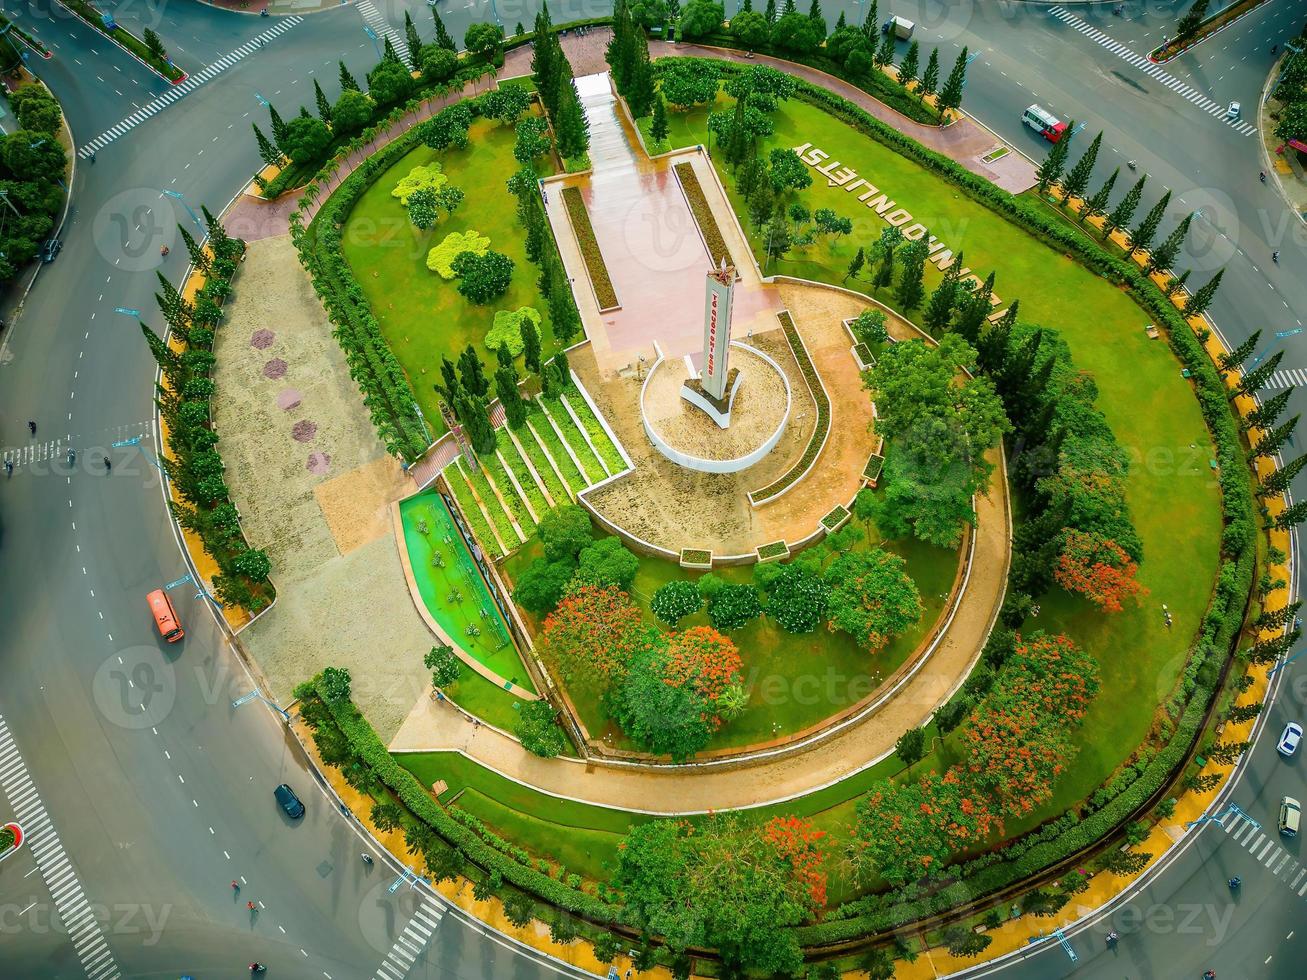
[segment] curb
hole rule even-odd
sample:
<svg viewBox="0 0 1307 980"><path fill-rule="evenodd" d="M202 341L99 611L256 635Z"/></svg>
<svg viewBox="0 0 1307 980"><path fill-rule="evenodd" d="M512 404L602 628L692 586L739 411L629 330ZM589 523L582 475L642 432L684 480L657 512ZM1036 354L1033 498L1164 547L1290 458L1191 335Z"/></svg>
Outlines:
<svg viewBox="0 0 1307 980"><path fill-rule="evenodd" d="M1269 147L1273 139L1273 133L1267 133L1263 126L1262 112L1270 98L1270 90L1278 68L1288 55L1287 51L1277 58L1263 86L1258 103L1257 134L1259 138L1259 155L1263 161L1266 172L1275 180L1277 189L1289 212L1295 216L1302 224L1307 225L1307 208L1300 210L1295 207L1284 186L1283 178L1275 170L1274 159Z"/></svg>
<svg viewBox="0 0 1307 980"><path fill-rule="evenodd" d="M189 74L183 71L180 77L174 80L161 72L100 27L82 17L77 11L68 6L61 0L53 0L80 22L101 35L106 41L113 44L148 70L171 85L177 85L187 80Z"/></svg>
<svg viewBox="0 0 1307 980"><path fill-rule="evenodd" d="M1237 16L1227 21L1211 32L1187 44L1175 53L1164 58L1158 58L1157 53L1165 48L1166 44L1153 49L1147 56L1148 61L1159 66L1164 65L1182 56L1203 43L1215 37L1229 27L1237 23L1266 5L1271 0L1261 0ZM1218 17L1225 11L1219 11L1212 17Z"/></svg>

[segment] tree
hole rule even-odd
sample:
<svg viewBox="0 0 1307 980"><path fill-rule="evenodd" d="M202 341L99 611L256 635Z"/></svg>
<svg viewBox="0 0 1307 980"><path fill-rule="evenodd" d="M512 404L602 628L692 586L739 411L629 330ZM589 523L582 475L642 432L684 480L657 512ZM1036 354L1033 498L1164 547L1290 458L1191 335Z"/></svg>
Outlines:
<svg viewBox="0 0 1307 980"><path fill-rule="evenodd" d="M331 141L331 134L326 125L319 119L307 116L298 116L285 125L283 138L278 141L278 145L292 161L303 164L319 159Z"/></svg>
<svg viewBox="0 0 1307 980"><path fill-rule="evenodd" d="M339 61L339 81L342 91L361 91L361 88L356 80L346 67L343 61Z"/></svg>
<svg viewBox="0 0 1307 980"><path fill-rule="evenodd" d="M429 188L424 187L413 191L409 196L405 208L410 222L416 227L422 230L431 229L436 223L439 216L437 208L436 192Z"/></svg>
<svg viewBox="0 0 1307 980"><path fill-rule="evenodd" d="M451 52L456 52L456 44L446 28L438 10L435 6L431 6L431 12L435 28L435 45Z"/></svg>
<svg viewBox="0 0 1307 980"><path fill-rule="evenodd" d="M694 583L684 579L676 579L662 585L655 591L651 600L650 607L654 615L668 626L675 629L682 619L698 612L704 603L698 589Z"/></svg>
<svg viewBox="0 0 1307 980"><path fill-rule="evenodd" d="M1282 141L1307 139L1307 99L1286 104L1281 110L1279 119L1273 134Z"/></svg>
<svg viewBox="0 0 1307 980"><path fill-rule="evenodd" d="M623 896L625 913L644 932L661 936L674 953L702 945L718 949L726 963L767 973L793 974L803 961L791 927L804 921L825 902L825 877L822 871L821 833L799 818L776 817L762 826L747 826L734 816L713 815L693 827L687 821L656 821L633 827L620 848L612 886Z"/></svg>
<svg viewBox="0 0 1307 980"><path fill-rule="evenodd" d="M1182 311L1182 316L1187 319L1200 316L1206 311L1218 288L1225 269L1220 269L1213 277L1188 299Z"/></svg>
<svg viewBox="0 0 1307 980"><path fill-rule="evenodd" d="M745 701L741 675L742 661L734 642L710 626L696 626L673 635L668 643L667 658L662 678L665 683L674 687L689 686L703 702L701 712L714 729L737 715Z"/></svg>
<svg viewBox="0 0 1307 980"><path fill-rule="evenodd" d="M894 637L919 620L924 610L917 588L906 572L904 560L899 556L874 547L868 550L841 554L828 568L824 577L829 590L828 611L831 629L842 629L851 635L860 647L874 653L881 649Z"/></svg>
<svg viewBox="0 0 1307 980"><path fill-rule="evenodd" d="M668 659L665 642L658 633L659 642L642 645L637 649L609 695L613 715L623 730L645 750L660 755L670 755L674 761L684 762L706 746L715 728L707 714L705 701L690 685L673 685L667 681Z"/></svg>
<svg viewBox="0 0 1307 980"><path fill-rule="evenodd" d="M910 242L901 250L902 269L895 295L900 307L909 311L919 306L924 296L924 267L927 254L927 246L924 239Z"/></svg>
<svg viewBox="0 0 1307 980"><path fill-rule="evenodd" d="M348 668L326 667L321 671L319 688L324 699L331 703L340 703L346 701L350 698L351 686L351 676Z"/></svg>
<svg viewBox="0 0 1307 980"><path fill-rule="evenodd" d="M398 60L383 60L368 76L369 94L378 105L387 106L396 104L407 98L413 87L414 81L408 69Z"/></svg>
<svg viewBox="0 0 1307 980"><path fill-rule="evenodd" d="M422 41L413 21L407 9L404 14L404 26L406 42L412 63L416 65L421 62L425 46Z"/></svg>
<svg viewBox="0 0 1307 980"><path fill-rule="evenodd" d="M866 260L864 248L860 245L846 269L843 281L847 282L851 278L856 279L863 268Z"/></svg>
<svg viewBox="0 0 1307 980"><path fill-rule="evenodd" d="M878 264L872 279L873 289L881 289L890 286L893 280L894 266L896 251L905 239L899 228L892 226L888 226L883 229L877 242L872 248L872 258L877 260ZM924 275L924 256L922 262L922 271ZM914 262L917 256L913 255ZM919 305L919 297L916 304Z"/></svg>
<svg viewBox="0 0 1307 980"><path fill-rule="evenodd" d="M550 612L558 605L576 572L575 561L536 559L518 576L513 595L514 601L533 614L542 615Z"/></svg>
<svg viewBox="0 0 1307 980"><path fill-rule="evenodd" d="M520 394L518 386L518 376L507 346L499 347L500 361L495 373L495 386L509 426L514 429L521 429L526 422L527 416L527 405Z"/></svg>
<svg viewBox="0 0 1307 980"><path fill-rule="evenodd" d="M893 31L885 31L880 42L872 56L873 65L879 69L883 68L892 63L895 50L895 35Z"/></svg>
<svg viewBox="0 0 1307 980"><path fill-rule="evenodd" d="M746 583L724 584L706 596L710 623L715 629L728 631L741 628L761 615L762 609L761 601L757 590L753 585ZM701 578L700 587L705 582Z"/></svg>
<svg viewBox="0 0 1307 980"><path fill-rule="evenodd" d="M1289 487L1295 477L1307 464L1307 456L1301 456L1270 474L1265 478L1257 489L1257 496L1262 498L1281 494Z"/></svg>
<svg viewBox="0 0 1307 980"><path fill-rule="evenodd" d="M836 212L828 208L819 208L814 212L813 217L816 229L821 234L838 236L852 233L852 224L851 219L839 216Z"/></svg>
<svg viewBox="0 0 1307 980"><path fill-rule="evenodd" d="M724 9L722 3L715 3L710 0L691 0L682 11L679 24L681 35L688 40L702 38L716 32L722 26L724 19Z"/></svg>
<svg viewBox="0 0 1307 980"><path fill-rule="evenodd" d="M1158 227L1171 198L1171 193L1169 189L1133 231L1128 234L1126 257L1132 256L1137 251L1148 249L1154 238Z"/></svg>
<svg viewBox="0 0 1307 980"><path fill-rule="evenodd" d="M458 290L469 302L486 305L506 292L510 284L514 268L513 260L501 253L489 250L482 254L463 252L456 256L451 264L454 274L459 277Z"/></svg>
<svg viewBox="0 0 1307 980"><path fill-rule="evenodd" d="M479 400L483 400L488 397L490 386L480 359L474 347L469 343L460 354L458 361L460 380L460 387Z"/></svg>
<svg viewBox="0 0 1307 980"><path fill-rule="evenodd" d="M285 153L282 142L286 134L286 124L275 107L270 102L268 107L269 111L271 131L274 144Z"/></svg>
<svg viewBox="0 0 1307 980"><path fill-rule="evenodd" d="M452 647L445 644L441 644L433 647L424 657L423 663L432 673L432 685L438 688L444 688L453 684L457 681L460 671L460 661Z"/></svg>
<svg viewBox="0 0 1307 980"><path fill-rule="evenodd" d="M1103 133L1100 131L1069 173L1062 185L1063 196L1062 203L1067 204L1070 198L1083 196L1088 184L1102 141ZM1064 136L1060 144L1068 138Z"/></svg>
<svg viewBox="0 0 1307 980"><path fill-rule="evenodd" d="M253 126L260 158L266 165L279 165L283 157L267 138L255 122Z"/></svg>
<svg viewBox="0 0 1307 980"><path fill-rule="evenodd" d="M558 107L554 115L555 134L559 153L566 159L576 159L584 156L588 149L589 141L588 122L585 117L577 93L574 81L570 78L560 79L557 100Z"/></svg>
<svg viewBox="0 0 1307 980"><path fill-rule="evenodd" d="M717 68L707 61L674 61L660 73L660 90L665 100L673 105L685 108L715 100L720 81Z"/></svg>
<svg viewBox="0 0 1307 980"><path fill-rule="evenodd" d="M670 11L666 0L634 0L630 3L631 17L635 24L648 31L656 27L661 27L671 19Z"/></svg>
<svg viewBox="0 0 1307 980"><path fill-rule="evenodd" d="M481 455L489 455L494 452L497 444L497 438L489 419L485 403L463 390L453 408L464 427L465 433L474 450Z"/></svg>
<svg viewBox="0 0 1307 980"><path fill-rule="evenodd" d="M826 616L828 607L829 587L808 564L789 563L781 566L767 586L767 613L786 632L802 634L814 631Z"/></svg>
<svg viewBox="0 0 1307 980"><path fill-rule="evenodd" d="M1051 185L1061 177L1068 155L1071 138L1070 134L1073 128L1074 121L1071 122L1062 137L1057 142L1053 143L1047 155L1036 172L1037 184L1040 194L1046 193Z"/></svg>
<svg viewBox="0 0 1307 980"><path fill-rule="evenodd" d="M1126 599L1132 597L1139 598L1148 591L1136 580L1137 564L1119 544L1099 533L1068 528L1064 533L1062 546L1053 578L1066 590L1084 596L1105 612L1121 612Z"/></svg>
<svg viewBox="0 0 1307 980"><path fill-rule="evenodd" d="M609 536L587 545L579 553L578 580L601 586L614 586L623 591L628 591L639 568L639 558L626 547L617 536Z"/></svg>
<svg viewBox="0 0 1307 980"><path fill-rule="evenodd" d="M465 47L469 54L476 56L487 62L495 62L501 57L504 38L504 29L500 24L480 23L473 23L466 30L464 39Z"/></svg>
<svg viewBox="0 0 1307 980"><path fill-rule="evenodd" d="M29 131L53 134L58 132L62 119L62 112L58 103L42 86L29 85L9 93L8 99L17 117L20 129Z"/></svg>
<svg viewBox="0 0 1307 980"><path fill-rule="evenodd" d="M157 62L167 62L166 50L161 38L155 31L147 27L142 34L142 39L151 58Z"/></svg>
<svg viewBox="0 0 1307 980"><path fill-rule="evenodd" d="M1178 40L1186 40L1196 33L1205 17L1209 4L1209 0L1196 0L1193 4L1177 23L1176 30L1176 36Z"/></svg>
<svg viewBox="0 0 1307 980"><path fill-rule="evenodd" d="M941 112L958 109L961 104L965 79L968 55L968 49L964 46L957 58L952 68L949 76L939 94L938 103Z"/></svg>
<svg viewBox="0 0 1307 980"><path fill-rule="evenodd" d="M1279 451L1291 435L1301 416L1295 415L1286 422L1268 431L1251 447L1250 454L1253 459L1272 456Z"/></svg>
<svg viewBox="0 0 1307 980"><path fill-rule="evenodd" d="M936 93L939 80L939 62L938 49L933 47L926 66L923 72L918 90L918 94L924 99Z"/></svg>
<svg viewBox="0 0 1307 980"><path fill-rule="evenodd" d="M1109 214L1105 221L1103 231L1104 237L1110 237L1113 231L1127 226L1136 210L1141 199L1144 186L1148 178L1145 174L1135 183L1122 200Z"/></svg>
<svg viewBox="0 0 1307 980"><path fill-rule="evenodd" d="M770 25L764 15L755 11L742 11L735 14L730 20L730 31L739 43L748 50L752 50L764 44L768 39L770 31Z"/></svg>
<svg viewBox="0 0 1307 980"><path fill-rule="evenodd" d="M524 364L528 370L538 374L541 367L541 346L538 331L534 322L527 319L521 324L521 334L523 342L523 352Z"/></svg>
<svg viewBox="0 0 1307 980"><path fill-rule="evenodd" d="M1088 218L1105 215L1112 191L1119 174L1119 167L1117 167L1093 196L1087 201L1085 206L1080 213L1081 223Z"/></svg>
<svg viewBox="0 0 1307 980"><path fill-rule="evenodd" d="M452 51L435 44L426 47L422 52L419 64L422 74L426 80L433 82L443 82L453 77L458 67L457 55Z"/></svg>
<svg viewBox="0 0 1307 980"><path fill-rule="evenodd" d="M1135 875L1142 871L1149 864L1152 854L1116 849L1107 852L1102 860L1104 869L1117 876L1126 877Z"/></svg>
<svg viewBox="0 0 1307 980"><path fill-rule="evenodd" d="M770 38L772 45L779 50L800 55L810 54L818 48L825 39L824 30L809 17L797 11L792 11L781 15L771 29Z"/></svg>
<svg viewBox="0 0 1307 980"><path fill-rule="evenodd" d="M333 130L337 135L348 136L361 131L371 120L373 112L373 104L370 97L358 90L346 89L341 94L332 110Z"/></svg>
<svg viewBox="0 0 1307 980"><path fill-rule="evenodd" d="M589 513L579 505L563 504L548 511L537 524L536 535L542 544L545 559L552 562L575 562L581 550L593 543L593 533Z"/></svg>
<svg viewBox="0 0 1307 980"><path fill-rule="evenodd" d="M1177 256L1189 229L1193 217L1190 213L1181 221L1163 243L1151 252L1146 267L1148 273L1169 270L1172 266Z"/></svg>
<svg viewBox="0 0 1307 980"><path fill-rule="evenodd" d="M960 957L974 957L985 951L992 942L992 936L982 933L977 933L961 925L951 925L944 930L943 939L945 946L950 954Z"/></svg>
<svg viewBox="0 0 1307 980"><path fill-rule="evenodd" d="M910 766L921 759L925 753L925 733L924 728L919 727L906 730L897 740L895 750L900 759L905 765Z"/></svg>
<svg viewBox="0 0 1307 980"><path fill-rule="evenodd" d="M652 117L650 127L650 134L655 144L661 144L668 139L669 129L664 98L658 94L653 104Z"/></svg>
<svg viewBox="0 0 1307 980"><path fill-rule="evenodd" d="M989 315L993 304L993 290L996 274L992 270L978 289L968 292L963 292L960 304L960 314L954 326L954 331L973 347L978 343L983 326Z"/></svg>
<svg viewBox="0 0 1307 980"><path fill-rule="evenodd" d="M515 702L518 710L514 726L514 732L526 750L534 755L544 758L553 758L567 750L567 741L563 732L556 722L556 712L547 700L538 699L533 701Z"/></svg>
<svg viewBox="0 0 1307 980"><path fill-rule="evenodd" d="M933 293L923 315L923 322L931 336L939 336L948 327L951 322L960 288L960 271L964 266L963 255L960 251L946 270L943 278Z"/></svg>
<svg viewBox="0 0 1307 980"><path fill-rule="evenodd" d="M1231 397L1241 394L1246 395L1254 395L1269 382L1282 359L1285 352L1281 350L1276 352L1266 361L1242 376Z"/></svg>
<svg viewBox="0 0 1307 980"><path fill-rule="evenodd" d="M898 84L906 89L916 80L919 64L919 42L913 39L898 69Z"/></svg>
<svg viewBox="0 0 1307 980"><path fill-rule="evenodd" d="M318 81L315 76L314 81L315 101L319 117L326 124L331 125L332 121L331 105L328 100Z"/></svg>
<svg viewBox="0 0 1307 980"><path fill-rule="evenodd" d="M377 829L385 833L403 826L404 811L399 805L389 800L374 803L370 811L370 819Z"/></svg>

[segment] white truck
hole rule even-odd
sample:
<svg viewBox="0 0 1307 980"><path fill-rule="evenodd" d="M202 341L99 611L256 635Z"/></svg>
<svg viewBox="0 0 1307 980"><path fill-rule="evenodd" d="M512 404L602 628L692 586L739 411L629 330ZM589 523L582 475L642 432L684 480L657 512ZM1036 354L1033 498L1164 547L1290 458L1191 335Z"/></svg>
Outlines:
<svg viewBox="0 0 1307 980"><path fill-rule="evenodd" d="M905 18L894 15L890 15L882 26L882 34L888 34L892 29L897 39L906 40L911 37L915 28L915 23Z"/></svg>

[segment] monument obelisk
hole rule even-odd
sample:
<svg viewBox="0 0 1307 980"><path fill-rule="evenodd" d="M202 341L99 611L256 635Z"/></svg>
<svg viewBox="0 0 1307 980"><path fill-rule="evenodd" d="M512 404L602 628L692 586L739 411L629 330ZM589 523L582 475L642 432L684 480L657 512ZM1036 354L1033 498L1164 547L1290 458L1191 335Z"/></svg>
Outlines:
<svg viewBox="0 0 1307 980"><path fill-rule="evenodd" d="M701 367L697 368L688 356L691 377L683 384L681 397L708 414L721 429L729 428L731 406L740 380L739 371L729 368L729 353L733 291L736 277L735 269L723 260L719 268L709 271L706 277L706 297L704 321L704 340Z"/></svg>

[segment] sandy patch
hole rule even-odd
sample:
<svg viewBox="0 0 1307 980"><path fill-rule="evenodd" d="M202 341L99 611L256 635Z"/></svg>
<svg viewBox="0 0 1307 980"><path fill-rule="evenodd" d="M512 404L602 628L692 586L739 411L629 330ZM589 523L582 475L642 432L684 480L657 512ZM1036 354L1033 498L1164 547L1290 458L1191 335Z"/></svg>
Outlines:
<svg viewBox="0 0 1307 980"><path fill-rule="evenodd" d="M392 531L389 504L412 491L412 484L394 457L385 456L317 486L313 492L338 549L343 555Z"/></svg>

